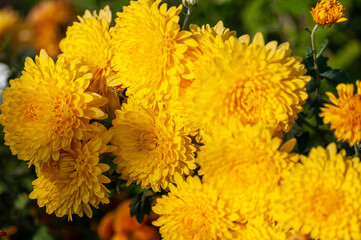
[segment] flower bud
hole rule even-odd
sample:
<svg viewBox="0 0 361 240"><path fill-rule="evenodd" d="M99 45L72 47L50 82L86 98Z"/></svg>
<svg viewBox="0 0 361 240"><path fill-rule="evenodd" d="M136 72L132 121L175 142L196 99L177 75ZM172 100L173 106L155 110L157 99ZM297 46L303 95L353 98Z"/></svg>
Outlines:
<svg viewBox="0 0 361 240"><path fill-rule="evenodd" d="M322 0L321 2L317 3L315 8L312 8L312 9L311 13L314 20L318 25L325 27L330 27L332 24L342 22L348 20L344 17L344 12L345 8L343 6L339 1L335 0Z"/></svg>
<svg viewBox="0 0 361 240"><path fill-rule="evenodd" d="M193 9L197 7L198 5L198 0L182 0L182 4L187 8L189 9Z"/></svg>

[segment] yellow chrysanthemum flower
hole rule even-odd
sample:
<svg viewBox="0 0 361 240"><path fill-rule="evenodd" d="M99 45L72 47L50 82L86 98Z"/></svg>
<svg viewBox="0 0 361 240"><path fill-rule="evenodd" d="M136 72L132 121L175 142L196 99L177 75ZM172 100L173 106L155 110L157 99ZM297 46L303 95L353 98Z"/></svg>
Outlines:
<svg viewBox="0 0 361 240"><path fill-rule="evenodd" d="M235 222L239 217L226 203L215 189L210 185L202 184L200 180L197 176L193 177L188 177L186 181L178 174L175 177L176 186L169 184L170 193L157 200L155 205L152 209L155 213L160 215L158 219L152 224L160 227L160 233L165 240L170 239L188 240L195 239L213 240L214 239L239 239L236 237L241 227Z"/></svg>
<svg viewBox="0 0 361 240"><path fill-rule="evenodd" d="M192 77L188 68L192 63L189 56L193 48L197 46L196 42L192 37L190 32L180 30L179 21L182 6L167 8L167 4L163 4L159 7L161 0L140 0L138 1L130 1L130 5L123 8L123 12L117 14L116 25L111 31L113 39L114 55L113 62L114 68L118 73L124 87L127 87L127 94L130 96L136 95L151 107L153 107L160 102L166 102L171 99L177 99L179 94L179 86L181 82Z"/></svg>
<svg viewBox="0 0 361 240"><path fill-rule="evenodd" d="M361 239L361 172L358 158L352 159L348 157L343 149L337 154L337 148L335 143L331 143L326 149L319 147L315 148L310 151L309 156L301 156L301 163L297 163L293 168L283 174L278 190L274 195L272 199L271 212L272 217L281 225L286 229L292 229L303 234L310 234L311 238L318 239Z"/></svg>
<svg viewBox="0 0 361 240"><path fill-rule="evenodd" d="M216 124L227 124L230 117L235 117L244 124L255 124L259 122L274 128L278 131L282 130L286 132L292 128L298 113L302 110L302 105L308 97L305 86L310 79L309 75L304 77L306 70L299 57L291 57L291 51L287 42L278 46L274 40L265 45L262 33L257 33L251 44L247 44L247 35L237 41L232 37L222 46L211 41L207 43L216 48L221 47L218 54L210 61L195 61L195 80L187 92L187 109L189 118L193 125L207 130Z"/></svg>
<svg viewBox="0 0 361 240"><path fill-rule="evenodd" d="M343 17L345 8L343 6L339 1L335 0L322 0L321 2L317 3L315 8L312 8L312 9L311 13L314 20L317 24L322 26L325 27L330 27L332 24L342 22L347 20L347 18Z"/></svg>
<svg viewBox="0 0 361 240"><path fill-rule="evenodd" d="M326 93L330 100L334 104L325 104L321 111L320 116L324 118L323 120L325 124L330 124L330 129L335 130L335 135L338 141L345 141L349 142L350 147L355 144L361 140L361 121L360 123L361 115L361 82L358 80L356 83L358 93L354 94L354 88L353 84L340 84L337 86L337 90L339 98L336 98L334 94L330 92Z"/></svg>
<svg viewBox="0 0 361 240"><path fill-rule="evenodd" d="M79 22L74 22L74 24L67 29L66 37L60 42L59 47L68 60L80 59L81 64L88 65L93 76L92 80L89 86L89 91L96 92L109 98L111 98L109 103L115 103L115 106L110 106L114 109L120 106L119 100L116 94L111 91L109 87L119 86L120 83L113 70L111 67L112 51L111 44L111 39L109 31L109 27L112 17L112 13L107 5L104 9L100 10L99 15L94 11L92 15L89 11L86 11L83 17L78 16Z"/></svg>
<svg viewBox="0 0 361 240"><path fill-rule="evenodd" d="M45 206L48 214L54 213L58 218L68 214L68 220L72 220L72 214L76 214L82 217L84 212L90 219L92 216L92 211L90 205L98 209L99 203L109 203L108 194L109 190L103 184L111 181L105 176L101 174L108 170L109 166L99 162L99 154L116 150L114 146L106 146L112 136L112 131L107 131L105 127L100 124L93 123L92 136L81 141L77 140L73 140L71 148L66 151L62 150L58 161L51 160L37 168L37 172L38 178L32 182L34 188L29 197L32 199L37 199L38 205L41 207Z"/></svg>
<svg viewBox="0 0 361 240"><path fill-rule="evenodd" d="M103 119L107 117L105 113L101 111L99 107L107 103L106 99L95 93L85 91L89 84L92 74L88 72L88 67L78 65L75 61L67 65L62 57L55 63L43 49L39 55L35 57L35 63L32 59L27 58L25 64L25 70L19 79L10 80L10 87L3 91L3 104L0 108L2 112L0 119L0 123L4 126L5 140L5 144L10 146L13 155L17 154L19 159L24 160L30 160L30 164L38 165L50 160L48 159L59 160L59 149L69 150L72 139L81 139L90 119Z"/></svg>
<svg viewBox="0 0 361 240"><path fill-rule="evenodd" d="M202 184L198 176L188 177L185 181L178 173L175 177L176 186L170 183L168 196L164 195L156 200L155 206L151 209L157 214L159 214L159 218L153 222L153 225L160 227L160 232L162 239L193 240L193 239L206 240L240 239L244 240L273 239L281 240L285 239L285 234L279 231L268 218L262 215L245 221L240 221L242 218L224 196L220 193L219 189L215 188L212 184ZM220 178L225 176L221 174Z"/></svg>
<svg viewBox="0 0 361 240"><path fill-rule="evenodd" d="M293 165L298 159L298 154L288 154L293 148L295 143L294 139L286 143L280 148L282 141L279 137L272 137L272 131L267 128L263 128L261 124L243 126L236 121L232 121L227 127L219 126L213 128L211 135L206 134L203 139L204 145L200 147L200 151L196 160L201 167L199 171L199 175L204 175L203 179L206 183L210 182L220 189L223 196L230 199L235 205L246 219L263 213L267 211L268 204L267 197L277 186L283 171ZM220 180L220 175L226 175Z"/></svg>
<svg viewBox="0 0 361 240"><path fill-rule="evenodd" d="M211 61L219 52L219 48L216 48L208 43L211 42L220 46L224 46L225 41L232 37L236 37L236 31L231 31L227 28L225 28L223 22L219 21L213 28L208 24L200 27L191 23L190 28L191 33L192 31L193 38L197 41L198 45L194 50L194 53L190 57L192 62L197 61ZM183 98L187 89L192 83L195 80L193 79L185 79L181 81L180 88L180 94ZM191 69L192 72L196 71L196 69ZM196 65L190 65L194 68Z"/></svg>
<svg viewBox="0 0 361 240"><path fill-rule="evenodd" d="M128 185L133 182L137 183L144 189L152 188L156 193L162 189L167 189L169 184L174 182L174 173L189 175L196 167L193 153L196 149L191 145L191 140L181 128L180 128L168 112L158 112L152 109L147 109L128 100L128 103L122 105L122 110L115 111L116 117L113 121L114 131L114 136L112 143L119 148L115 153L117 156L114 161L117 165L117 172L122 173L122 178L128 181Z"/></svg>

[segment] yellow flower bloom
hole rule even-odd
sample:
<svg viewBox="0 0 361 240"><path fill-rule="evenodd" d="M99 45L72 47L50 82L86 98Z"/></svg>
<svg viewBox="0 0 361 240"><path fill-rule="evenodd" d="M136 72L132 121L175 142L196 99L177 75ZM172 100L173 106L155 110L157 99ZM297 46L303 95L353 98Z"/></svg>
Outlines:
<svg viewBox="0 0 361 240"><path fill-rule="evenodd" d="M123 178L128 181L128 185L133 182L140 185L143 189L152 188L155 192L163 189L167 189L169 184L174 181L174 173L189 175L196 167L193 154L195 150L191 143L191 140L183 130L166 111L162 112L157 112L151 109L146 109L129 100L128 103L122 105L122 109L115 112L117 118L113 120L114 132L114 136L112 143L119 148L115 154L117 157L114 161L117 165L117 172L121 173Z"/></svg>
<svg viewBox="0 0 361 240"><path fill-rule="evenodd" d="M315 8L312 8L312 9L311 13L314 20L317 24L322 26L325 27L330 27L332 24L342 22L347 20L347 18L343 17L345 8L343 6L339 1L335 0L322 0L321 2L317 3Z"/></svg>
<svg viewBox="0 0 361 240"><path fill-rule="evenodd" d="M98 108L107 103L106 99L95 93L85 91L89 84L92 74L88 72L88 67L80 66L75 61L67 65L62 57L55 63L43 49L38 56L35 57L35 63L32 59L27 58L25 64L25 70L19 79L10 80L10 87L3 91L3 104L0 108L2 112L0 119L0 123L4 126L5 140L5 144L10 146L13 155L17 154L19 159L24 160L30 160L30 164L38 165L50 160L48 159L59 160L59 149L69 150L72 139L81 139L90 119L103 119L108 116Z"/></svg>
<svg viewBox="0 0 361 240"><path fill-rule="evenodd" d="M326 149L319 147L315 148L310 151L309 156L301 156L301 163L297 163L295 167L284 173L277 192L272 196L271 214L275 221L276 221L286 229L291 229L298 231L302 234L310 234L311 238L316 239L361 239L361 176L359 158L352 159L348 157L343 149L337 154L337 148L335 143L331 143Z"/></svg>
<svg viewBox="0 0 361 240"><path fill-rule="evenodd" d="M77 140L73 140L71 149L65 151L61 150L59 161L50 161L37 168L37 179L32 182L34 189L29 197L32 199L37 199L38 205L41 207L45 206L48 214L54 213L58 218L68 214L68 220L72 220L72 214L76 214L82 217L84 212L90 219L92 216L92 211L90 205L98 209L99 202L104 204L109 203L107 192L111 192L103 184L111 181L101 174L109 169L108 165L99 162L99 154L113 151L115 147L106 145L110 140L112 136L112 132L107 130L103 125L94 123L93 126L92 136L81 141Z"/></svg>
<svg viewBox="0 0 361 240"><path fill-rule="evenodd" d="M260 121L267 126L273 127L277 131L289 131L297 118L297 113L302 111L302 105L308 97L305 86L310 79L309 75L304 77L306 70L299 57L291 57L291 51L287 42L278 46L274 40L265 45L262 33L257 33L252 43L248 44L248 36L243 36L237 40L232 37L222 45L218 44L211 38L208 44L215 48L221 48L211 61L195 61L195 80L187 92L187 103L188 117L192 124L208 131L215 124L226 125L230 117L235 117L244 124L255 124Z"/></svg>
<svg viewBox="0 0 361 240"><path fill-rule="evenodd" d="M123 87L127 87L127 94L130 96L136 95L151 107L155 107L158 102L166 102L171 99L178 99L179 91L179 86L183 80L191 78L189 67L192 63L189 56L193 48L197 46L196 42L192 37L190 32L180 30L179 21L182 6L167 8L167 4L163 4L159 7L161 0L140 0L138 1L130 1L130 5L123 8L123 12L117 14L116 25L111 31L113 39L114 53L113 64L122 82Z"/></svg>
<svg viewBox="0 0 361 240"><path fill-rule="evenodd" d="M50 56L54 57L60 52L59 47L59 43L62 38L65 37L65 31L63 30L66 26L71 25L72 21L77 17L74 11L73 6L70 1L58 0L48 0L46 1L42 1L33 8L31 10L27 18L27 22L29 23L32 28L33 34L33 44L38 51L42 49L46 50Z"/></svg>
<svg viewBox="0 0 361 240"><path fill-rule="evenodd" d="M204 175L203 179L205 183L213 183L220 191L223 196L233 202L236 208L241 212L245 219L261 214L267 211L268 205L267 197L276 188L281 177L282 172L293 165L298 159L298 154L288 154L293 148L295 143L294 139L280 147L282 140L277 137L272 137L272 131L267 128L263 128L261 124L243 126L234 120L228 127L219 126L212 129L212 135L205 135L203 140L204 144L200 149L198 156L196 160L200 166L199 174ZM222 179L219 178L223 175Z"/></svg>
<svg viewBox="0 0 361 240"><path fill-rule="evenodd" d="M209 25L203 25L200 27L191 23L190 30L192 33L193 38L197 41L198 45L194 50L193 48L193 54L188 57L194 64L191 65L190 68L193 73L197 71L197 67L201 62L204 66L208 64L210 66L215 56L219 56L221 49L225 47L228 42L234 41L236 35L236 31L231 31L227 28L225 28L223 22L219 21L216 25L212 27ZM192 84L194 80L194 73L190 79L183 79L180 84L179 95L178 101L172 101L169 105L170 111L174 110L173 111L175 115L180 116L179 120L183 122L182 124L186 127L188 132L192 135L196 135L199 129L200 128L190 121L187 115L187 110L190 106L185 102L189 101L186 97L187 95L187 91L192 88ZM249 35L244 35L240 39L244 39L249 41ZM189 112L190 115L194 113ZM230 39L232 41L226 41ZM217 44L217 47L213 46Z"/></svg>
<svg viewBox="0 0 361 240"><path fill-rule="evenodd" d="M198 176L193 177L189 176L185 181L178 173L175 177L176 186L170 183L168 196L164 195L156 200L156 205L151 209L160 217L152 224L160 227L160 233L165 240L172 239L194 240L192 239L207 240L240 239L244 240L265 239L272 239L283 240L285 235L276 230L269 219L263 215L244 221L240 221L242 218L233 207L227 199L225 199L218 189L211 184L202 184ZM221 174L220 178L225 176Z"/></svg>
<svg viewBox="0 0 361 240"><path fill-rule="evenodd" d="M75 59L80 59L81 63L90 67L90 72L94 75L89 86L89 91L95 92L112 99L108 103L116 103L116 105L111 107L114 109L120 106L119 100L116 94L109 89L110 86L117 86L121 84L116 77L110 63L112 58L111 39L109 31L109 26L111 21L112 13L107 5L104 9L100 10L99 15L94 11L92 15L89 11L86 11L83 17L78 17L80 22L76 22L67 29L66 37L60 42L59 47L66 57L66 59L71 61Z"/></svg>
<svg viewBox="0 0 361 240"><path fill-rule="evenodd" d="M192 24L190 26L190 30L193 34L193 38L198 42L198 47L193 51L195 51L194 55L198 57L191 56L192 62L197 61L203 61L203 63L207 61L211 62L214 57L219 54L219 49L224 46L226 40L230 39L232 37L236 37L236 31L231 31L227 28L225 28L223 22L219 21L213 28L209 25L203 25L200 27L196 25ZM187 79L181 82L180 88L180 96L184 95L186 90L192 83L195 80L193 79ZM209 42L216 44L221 47L216 48ZM192 72L196 71L196 69L192 69ZM193 64L192 67L196 67Z"/></svg>
<svg viewBox="0 0 361 240"><path fill-rule="evenodd" d="M202 184L200 180L197 176L193 177L188 177L185 182L180 175L176 175L175 180L177 186L169 184L170 192L167 196L157 199L155 206L152 209L155 213L160 215L158 219L152 224L160 227L160 233L163 239L182 239L186 240L195 239L203 240L224 239L238 239L237 235L240 230L240 226L235 221L240 217L235 213L232 210L213 187L209 185Z"/></svg>
<svg viewBox="0 0 361 240"><path fill-rule="evenodd" d="M334 104L325 104L321 111L320 116L324 118L323 120L325 124L330 124L330 129L335 130L335 135L338 141L345 141L349 142L350 147L355 144L361 140L361 123L359 120L361 117L361 82L358 80L356 83L358 93L354 94L354 88L353 84L340 84L337 86L337 90L339 98L336 98L334 94L330 92L326 93L330 100Z"/></svg>

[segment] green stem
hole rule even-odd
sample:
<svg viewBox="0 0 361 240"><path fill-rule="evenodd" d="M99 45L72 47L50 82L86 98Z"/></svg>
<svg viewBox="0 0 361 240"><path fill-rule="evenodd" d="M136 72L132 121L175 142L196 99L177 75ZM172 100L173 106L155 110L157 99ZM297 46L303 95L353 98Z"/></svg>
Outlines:
<svg viewBox="0 0 361 240"><path fill-rule="evenodd" d="M352 157L358 157L359 155L359 150L358 146L359 142L358 142L354 145L355 155Z"/></svg>
<svg viewBox="0 0 361 240"><path fill-rule="evenodd" d="M324 134L323 134L321 129L317 126L319 125L314 125L307 121L303 116L299 116L298 120L300 124L304 124L313 130L316 134L316 136L318 136L321 141L323 145L323 146L327 146L327 143L328 145L326 138L325 140Z"/></svg>
<svg viewBox="0 0 361 240"><path fill-rule="evenodd" d="M317 96L320 86L320 77L318 69L317 60L316 56L317 57L316 53L317 53L315 45L315 34L319 26L320 25L316 24L313 29L311 35L311 40L313 55L314 69L315 67L316 84L317 88L316 89L316 96Z"/></svg>
<svg viewBox="0 0 361 240"><path fill-rule="evenodd" d="M192 11L191 8L188 8L184 22L182 28L182 30L184 30L188 23L189 19L190 16Z"/></svg>

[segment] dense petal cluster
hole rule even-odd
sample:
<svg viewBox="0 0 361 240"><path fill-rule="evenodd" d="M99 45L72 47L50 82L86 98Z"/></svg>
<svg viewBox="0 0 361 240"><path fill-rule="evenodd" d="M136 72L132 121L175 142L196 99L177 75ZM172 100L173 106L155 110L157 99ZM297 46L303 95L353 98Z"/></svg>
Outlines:
<svg viewBox="0 0 361 240"><path fill-rule="evenodd" d="M348 20L344 17L344 12L345 8L343 6L339 1L335 0L322 0L321 2L317 3L315 8L312 8L312 9L311 13L314 20L317 24L322 26L325 27L330 27L332 24L342 22Z"/></svg>
<svg viewBox="0 0 361 240"><path fill-rule="evenodd" d="M261 124L243 126L236 121L232 121L227 127L220 126L212 128L212 135L206 134L203 139L204 145L200 147L200 151L196 160L200 166L199 174L203 175L203 182L212 182L221 190L221 194L232 201L246 219L252 216L261 214L267 211L268 204L267 197L277 186L283 171L291 167L298 159L298 154L289 154L295 143L294 139L286 143L280 148L282 141L279 137L272 137L272 131L267 128L263 128ZM221 182L219 176L225 175Z"/></svg>
<svg viewBox="0 0 361 240"><path fill-rule="evenodd" d="M130 5L123 8L123 12L117 14L116 25L111 31L113 39L114 57L112 62L122 82L123 87L127 87L127 94L130 96L136 95L144 100L150 107L154 107L159 102L163 102L172 99L177 99L179 94L179 86L181 82L192 77L189 68L192 63L189 57L191 51L197 45L196 41L192 38L190 32L180 30L179 21L182 6L167 8L167 4L163 4L159 6L161 0L141 0L137 1L130 1Z"/></svg>
<svg viewBox="0 0 361 240"><path fill-rule="evenodd" d="M29 197L37 200L40 207L45 206L47 214L55 213L56 216L61 217L68 214L68 220L72 220L72 214L76 214L82 217L84 212L88 217L92 218L92 211L90 206L98 208L99 203L109 203L108 194L109 190L103 185L111 181L101 173L110 169L108 165L99 162L99 154L114 151L115 146L106 146L112 136L112 131L107 131L105 127L99 124L93 124L90 138L82 140L73 140L72 145L70 150L62 150L58 161L51 160L37 168L37 179L32 182L34 189Z"/></svg>
<svg viewBox="0 0 361 240"><path fill-rule="evenodd" d="M189 177L184 181L180 175L176 175L175 178L176 187L172 183L169 187L170 191L167 195L157 199L155 205L152 209L155 213L159 214L159 217L153 224L160 227L160 232L164 240L173 239L190 240L194 239L207 240L240 239L246 240L263 239L276 239L280 240L284 239L285 235L273 226L271 221L262 215L247 221L240 221L242 218L229 201L223 197L219 190L211 184L201 183L199 176Z"/></svg>
<svg viewBox="0 0 361 240"><path fill-rule="evenodd" d="M232 37L223 44L217 44L211 37L208 44L215 48L220 48L211 61L196 61L195 81L187 92L188 115L192 123L207 131L212 126L216 124L226 125L230 118L234 117L244 124L254 124L261 122L267 126L271 126L277 130L289 131L292 127L298 114L302 109L302 105L308 97L305 86L310 79L310 76L303 76L306 72L300 58L291 56L291 51L287 42L278 46L275 41L265 44L262 34L257 33L252 43L248 44L248 36L243 36L237 40Z"/></svg>
<svg viewBox="0 0 361 240"><path fill-rule="evenodd" d="M86 11L83 17L78 17L79 22L74 22L74 24L68 28L65 38L59 44L61 50L69 61L79 58L82 64L89 66L90 72L94 75L89 86L89 91L96 92L102 95L116 99L116 95L109 90L109 86L116 86L120 85L111 66L112 51L111 46L111 39L109 31L109 27L112 16L111 11L107 5L104 9L100 10L99 15L94 11L92 15L89 11ZM117 102L114 100L109 103Z"/></svg>
<svg viewBox="0 0 361 240"><path fill-rule="evenodd" d="M30 164L39 165L47 161L51 158L55 161L59 159L60 149L69 150L72 139L81 139L83 136L83 131L87 130L90 119L105 119L107 116L99 107L107 103L106 99L97 94L85 91L89 84L92 74L88 72L88 68L80 65L75 61L67 65L62 57L55 63L44 50L35 59L35 63L32 59L27 58L25 64L25 70L19 79L10 80L10 87L3 91L3 104L0 108L2 112L0 119L0 123L4 126L5 140L5 144L9 145L13 154L17 154L19 159L24 160L30 160Z"/></svg>
<svg viewBox="0 0 361 240"><path fill-rule="evenodd" d="M330 124L330 128L335 131L335 135L339 141L347 141L351 147L352 146L361 140L361 82L358 80L356 83L358 93L354 94L354 84L340 84L337 86L338 98L336 98L334 94L330 92L326 93L330 100L332 104L325 104L321 111L320 116L324 118L323 120L325 124Z"/></svg>
<svg viewBox="0 0 361 240"><path fill-rule="evenodd" d="M232 37L236 37L236 31L231 31L227 28L225 28L223 22L219 21L216 25L212 27L208 24L200 27L191 23L190 30L192 33L193 38L197 41L198 45L194 50L194 53L190 57L193 62L203 62L204 65L207 62L211 62L214 57L219 54L219 49L223 47L226 41ZM190 79L185 79L181 82L180 87L180 94L182 98L186 91L191 85L194 80L194 76ZM196 66L199 64L194 64L190 66L193 67L191 70L193 72L197 71ZM212 44L220 46L219 48L214 47Z"/></svg>
<svg viewBox="0 0 361 240"><path fill-rule="evenodd" d="M153 224L160 227L160 232L163 239L201 239L207 240L220 239L237 239L238 232L240 231L240 226L235 221L240 217L235 213L232 210L226 203L215 189L210 185L202 184L200 180L197 176L193 177L189 177L184 182L180 175L176 175L176 187L172 183L169 187L171 192L168 195L156 200L156 205L152 208L155 213L160 215L158 219Z"/></svg>
<svg viewBox="0 0 361 240"><path fill-rule="evenodd" d="M286 229L293 229L304 234L308 234L315 239L361 239L361 198L361 180L359 158L352 159L348 157L343 149L337 154L337 148L335 143L331 143L326 149L319 147L315 148L310 151L309 156L301 156L301 163L297 163L295 167L285 172L280 183L280 186L272 198L271 213L274 219Z"/></svg>
<svg viewBox="0 0 361 240"><path fill-rule="evenodd" d="M194 155L195 149L192 145L191 140L182 129L177 124L167 111L159 112L152 109L147 109L129 100L128 103L122 105L122 109L115 112L117 118L113 120L114 132L114 138L112 143L119 148L114 154L118 156L114 161L117 165L117 172L122 173L122 178L128 181L128 184L134 182L138 184L144 189L152 188L155 191L168 188L169 183L174 182L174 174L176 173L189 175L196 166L194 160Z"/></svg>

